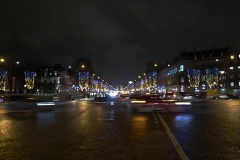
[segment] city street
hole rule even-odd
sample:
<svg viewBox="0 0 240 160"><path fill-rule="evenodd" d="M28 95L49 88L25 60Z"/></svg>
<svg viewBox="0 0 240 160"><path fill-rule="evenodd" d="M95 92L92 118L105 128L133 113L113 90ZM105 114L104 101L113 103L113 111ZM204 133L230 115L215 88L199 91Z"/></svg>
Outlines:
<svg viewBox="0 0 240 160"><path fill-rule="evenodd" d="M171 112L164 112L160 111L152 112L136 112L126 103L113 102L105 103L93 103L90 101L80 101L64 103L58 103L50 109L45 111L17 110L8 110L5 103L0 105L0 159L86 159L177 159L227 159L240 159L240 137L239 139L240 129L239 122L240 104L240 100L211 100L209 101L192 102L191 109L187 112L179 112L175 110Z"/></svg>

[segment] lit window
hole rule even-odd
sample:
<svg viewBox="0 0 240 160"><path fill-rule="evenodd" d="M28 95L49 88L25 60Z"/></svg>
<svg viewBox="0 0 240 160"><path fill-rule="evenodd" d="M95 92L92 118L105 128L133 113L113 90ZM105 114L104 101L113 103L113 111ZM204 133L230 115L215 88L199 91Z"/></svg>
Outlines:
<svg viewBox="0 0 240 160"><path fill-rule="evenodd" d="M184 71L184 65L180 65L180 67L179 71Z"/></svg>
<svg viewBox="0 0 240 160"><path fill-rule="evenodd" d="M50 77L52 74L52 72L49 72Z"/></svg>
<svg viewBox="0 0 240 160"><path fill-rule="evenodd" d="M55 70L54 75L55 76L57 76L57 72Z"/></svg>
<svg viewBox="0 0 240 160"><path fill-rule="evenodd" d="M202 89L205 89L205 84L202 84Z"/></svg>
<svg viewBox="0 0 240 160"><path fill-rule="evenodd" d="M230 67L231 71L233 68L234 67Z"/></svg>
<svg viewBox="0 0 240 160"><path fill-rule="evenodd" d="M184 77L181 77L181 82L184 83Z"/></svg>
<svg viewBox="0 0 240 160"><path fill-rule="evenodd" d="M234 56L232 55L231 54L230 59L234 59Z"/></svg>
<svg viewBox="0 0 240 160"><path fill-rule="evenodd" d="M231 81L230 86L234 86L234 82L232 82Z"/></svg>
<svg viewBox="0 0 240 160"><path fill-rule="evenodd" d="M240 80L239 82L239 87L240 85Z"/></svg>
<svg viewBox="0 0 240 160"><path fill-rule="evenodd" d="M224 74L224 71L219 71L219 74Z"/></svg>

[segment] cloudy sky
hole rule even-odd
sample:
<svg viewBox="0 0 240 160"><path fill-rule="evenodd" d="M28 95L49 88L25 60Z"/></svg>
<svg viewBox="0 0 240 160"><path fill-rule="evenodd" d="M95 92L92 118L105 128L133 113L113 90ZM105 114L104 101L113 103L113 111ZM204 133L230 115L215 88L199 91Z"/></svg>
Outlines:
<svg viewBox="0 0 240 160"><path fill-rule="evenodd" d="M50 63L60 63L66 67L73 62L75 58L84 57L89 57L93 64L96 74L113 85L127 85L127 81L136 79L138 75L143 74L147 67L146 63L149 61L167 61L171 59L184 49L190 52L195 47L197 51L211 49L213 44L215 48L230 47L235 51L240 51L240 10L237 0L203 0L199 1L193 0L114 0L52 0L0 0L0 56L7 55L17 56L20 58L47 61Z"/></svg>

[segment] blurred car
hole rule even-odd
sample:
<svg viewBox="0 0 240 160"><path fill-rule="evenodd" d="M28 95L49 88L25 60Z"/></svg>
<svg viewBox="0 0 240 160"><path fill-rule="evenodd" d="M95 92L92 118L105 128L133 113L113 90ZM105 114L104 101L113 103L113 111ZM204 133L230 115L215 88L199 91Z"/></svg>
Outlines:
<svg viewBox="0 0 240 160"><path fill-rule="evenodd" d="M129 99L131 102L132 103L151 103L159 101L162 101L163 100L163 96L160 94L149 94L145 95L133 95L129 97Z"/></svg>
<svg viewBox="0 0 240 160"><path fill-rule="evenodd" d="M227 95L229 99L239 99L239 96L235 93L227 93L229 94L225 94Z"/></svg>
<svg viewBox="0 0 240 160"><path fill-rule="evenodd" d="M94 101L99 102L106 102L110 99L107 97L96 97L95 96Z"/></svg>
<svg viewBox="0 0 240 160"><path fill-rule="evenodd" d="M208 99L215 98L211 95L209 94L211 93L205 92L197 92L196 94L196 98L200 100Z"/></svg>
<svg viewBox="0 0 240 160"><path fill-rule="evenodd" d="M183 99L183 101L196 101L203 100L205 96L203 95L198 94L194 92L184 92L182 93Z"/></svg>
<svg viewBox="0 0 240 160"><path fill-rule="evenodd" d="M222 94L218 95L216 99L229 99L229 96L226 94Z"/></svg>
<svg viewBox="0 0 240 160"><path fill-rule="evenodd" d="M219 95L214 97L214 99L239 99L239 96L235 93L230 93L226 94L219 94Z"/></svg>
<svg viewBox="0 0 240 160"><path fill-rule="evenodd" d="M170 94L165 94L165 95L169 95L169 97L165 97L165 96L161 94L157 94L141 95L136 95L131 97L130 100L130 105L132 108L133 109L138 112L150 112L154 111L169 112L180 112L188 110L188 112L191 108L191 103L187 102L178 102L177 99L177 93L172 94L168 93ZM180 96L179 97L180 99Z"/></svg>
<svg viewBox="0 0 240 160"><path fill-rule="evenodd" d="M8 102L8 96L4 95L1 95L0 98L0 103Z"/></svg>
<svg viewBox="0 0 240 160"><path fill-rule="evenodd" d="M183 101L183 94L180 92L174 93L176 92L168 92L166 93L165 93L163 98L166 102L166 100L169 101Z"/></svg>
<svg viewBox="0 0 240 160"><path fill-rule="evenodd" d="M124 102L129 102L130 101L129 97L131 96L127 94L122 94L124 95L120 95L121 101Z"/></svg>
<svg viewBox="0 0 240 160"><path fill-rule="evenodd" d="M53 109L52 108L51 106L55 105L55 103L51 101L45 101L39 100L37 96L29 95L9 95L8 100L7 109L14 110L32 110L37 111Z"/></svg>

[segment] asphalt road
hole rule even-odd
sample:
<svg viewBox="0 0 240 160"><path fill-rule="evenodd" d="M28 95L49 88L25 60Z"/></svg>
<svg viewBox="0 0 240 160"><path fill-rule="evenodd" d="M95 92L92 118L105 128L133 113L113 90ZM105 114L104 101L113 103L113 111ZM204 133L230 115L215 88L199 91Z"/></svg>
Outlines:
<svg viewBox="0 0 240 160"><path fill-rule="evenodd" d="M175 113L171 114L167 113L159 113L163 118L166 123L170 129L172 134L174 135L183 149L185 153L189 159L200 160L209 160L207 159L216 160L240 160L240 100L212 100L205 102L198 102L193 104L191 112L187 113Z"/></svg>
<svg viewBox="0 0 240 160"><path fill-rule="evenodd" d="M177 141L185 155L190 159L240 159L240 137L240 127L239 123L240 117L239 112L240 104L240 100L212 100L212 101L192 103L191 109L186 112L174 110L167 112L158 111L154 112L135 112L132 107L126 104L116 103L90 103L90 101L78 101L75 103L70 103L58 104L46 110L7 110L4 104L0 104L0 159L14 159L18 160L25 159L77 159L128 159L132 160L137 159L182 159L181 154L179 157L179 148L174 145ZM170 129L167 133L166 129L166 125ZM171 134L175 139L175 143L171 138Z"/></svg>

